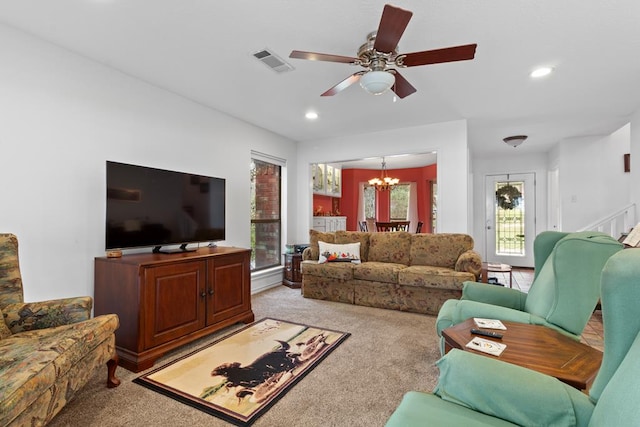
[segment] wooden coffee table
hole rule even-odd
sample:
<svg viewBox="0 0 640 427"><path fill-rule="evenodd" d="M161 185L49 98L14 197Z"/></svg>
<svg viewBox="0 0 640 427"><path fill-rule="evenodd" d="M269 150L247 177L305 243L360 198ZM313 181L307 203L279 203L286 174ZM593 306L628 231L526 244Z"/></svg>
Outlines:
<svg viewBox="0 0 640 427"><path fill-rule="evenodd" d="M495 330L503 335L503 339L494 339L482 336L471 334L469 329L477 327L472 318L464 322L446 329L442 332L445 342L445 353L455 348L498 359L502 361L525 367L554 377L580 390L587 390L591 385L599 369L602 359L602 352L572 339L552 329L542 326L503 321L508 330ZM466 344L477 336L506 344L506 348L499 357L467 348Z"/></svg>

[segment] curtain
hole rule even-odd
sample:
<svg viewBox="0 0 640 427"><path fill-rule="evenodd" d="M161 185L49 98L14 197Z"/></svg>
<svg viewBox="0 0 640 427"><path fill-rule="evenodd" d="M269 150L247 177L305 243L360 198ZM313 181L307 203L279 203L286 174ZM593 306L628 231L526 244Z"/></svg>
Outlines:
<svg viewBox="0 0 640 427"><path fill-rule="evenodd" d="M407 216L407 220L410 221L410 231L415 231L419 220L418 211L417 183L412 181L409 185L409 196Z"/></svg>
<svg viewBox="0 0 640 427"><path fill-rule="evenodd" d="M365 216L364 199L364 190L366 183L361 181L358 185L358 193L357 216L357 220L358 222L366 220Z"/></svg>

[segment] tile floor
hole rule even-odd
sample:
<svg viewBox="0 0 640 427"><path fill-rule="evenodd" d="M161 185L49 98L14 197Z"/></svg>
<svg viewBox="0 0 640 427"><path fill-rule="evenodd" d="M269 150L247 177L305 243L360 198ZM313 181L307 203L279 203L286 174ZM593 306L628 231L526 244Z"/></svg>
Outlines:
<svg viewBox="0 0 640 427"><path fill-rule="evenodd" d="M582 335L582 342L603 352L603 338L604 336L602 320L602 314L600 310L595 310ZM513 278L513 288L527 292L533 280L533 269L519 268L514 268L512 272ZM505 284L509 284L509 277L508 273L489 273L489 277L496 277L499 283Z"/></svg>

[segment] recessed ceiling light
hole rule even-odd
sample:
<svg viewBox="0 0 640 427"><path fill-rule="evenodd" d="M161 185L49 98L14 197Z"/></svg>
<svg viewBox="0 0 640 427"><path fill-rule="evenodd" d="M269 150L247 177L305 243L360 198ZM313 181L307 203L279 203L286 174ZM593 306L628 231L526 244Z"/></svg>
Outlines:
<svg viewBox="0 0 640 427"><path fill-rule="evenodd" d="M553 70L551 67L541 67L532 71L530 75L533 78L538 78L546 76L550 74Z"/></svg>
<svg viewBox="0 0 640 427"><path fill-rule="evenodd" d="M317 113L313 111L310 111L305 114L305 117L310 120L314 120L318 118L318 114Z"/></svg>

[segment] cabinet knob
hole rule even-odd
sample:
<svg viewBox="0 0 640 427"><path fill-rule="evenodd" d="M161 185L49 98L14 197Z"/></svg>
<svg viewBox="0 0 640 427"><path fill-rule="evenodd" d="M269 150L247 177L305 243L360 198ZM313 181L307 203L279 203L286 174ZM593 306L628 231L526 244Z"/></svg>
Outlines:
<svg viewBox="0 0 640 427"><path fill-rule="evenodd" d="M208 291L209 295L214 295L214 290L210 288Z"/></svg>
<svg viewBox="0 0 640 427"><path fill-rule="evenodd" d="M200 295L203 299L204 298L206 297L206 294L203 290Z"/></svg>

